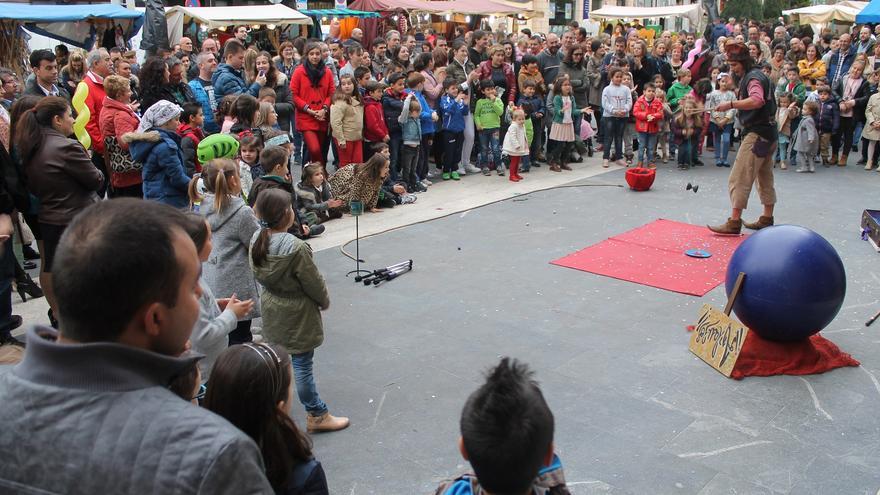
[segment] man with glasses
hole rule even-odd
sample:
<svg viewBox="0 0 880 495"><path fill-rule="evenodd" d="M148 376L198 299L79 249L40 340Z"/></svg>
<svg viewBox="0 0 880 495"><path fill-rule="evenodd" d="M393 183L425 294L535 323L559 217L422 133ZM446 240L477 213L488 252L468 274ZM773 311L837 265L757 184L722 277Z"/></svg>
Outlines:
<svg viewBox="0 0 880 495"><path fill-rule="evenodd" d="M7 110L11 109L13 103L18 90L18 82L16 74L9 69L0 67L0 89L0 105Z"/></svg>

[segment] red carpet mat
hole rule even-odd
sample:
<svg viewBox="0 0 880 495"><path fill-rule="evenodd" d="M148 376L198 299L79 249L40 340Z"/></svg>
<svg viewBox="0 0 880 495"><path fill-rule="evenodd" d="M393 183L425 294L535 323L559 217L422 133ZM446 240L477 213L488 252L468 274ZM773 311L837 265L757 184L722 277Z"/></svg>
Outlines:
<svg viewBox="0 0 880 495"><path fill-rule="evenodd" d="M739 379L750 376L801 375L817 374L847 366L859 366L859 362L832 342L817 334L804 341L791 343L782 343L765 340L756 333L750 331L746 339L730 378Z"/></svg>
<svg viewBox="0 0 880 495"><path fill-rule="evenodd" d="M551 262L553 264L685 294L703 296L724 281L725 273L729 259L744 237L714 235L706 227L661 219L608 239L592 246ZM710 252L713 256L703 259L690 257L684 254L687 249L701 249Z"/></svg>

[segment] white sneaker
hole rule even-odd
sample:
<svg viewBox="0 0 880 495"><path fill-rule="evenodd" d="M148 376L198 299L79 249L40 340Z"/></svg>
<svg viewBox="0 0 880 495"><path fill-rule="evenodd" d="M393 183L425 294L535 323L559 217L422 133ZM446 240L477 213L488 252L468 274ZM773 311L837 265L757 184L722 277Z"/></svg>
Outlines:
<svg viewBox="0 0 880 495"><path fill-rule="evenodd" d="M436 178L441 174L435 170L437 169L432 169L431 171L430 169L427 175L427 179L431 179Z"/></svg>
<svg viewBox="0 0 880 495"><path fill-rule="evenodd" d="M459 168L458 167L457 172L460 176L463 176L467 175L465 168Z"/></svg>
<svg viewBox="0 0 880 495"><path fill-rule="evenodd" d="M480 168L468 163L464 168L464 169L467 173L471 173L473 174L477 173L481 173L482 170ZM460 171L462 170L459 170L460 175L464 175L465 174Z"/></svg>
<svg viewBox="0 0 880 495"><path fill-rule="evenodd" d="M431 183L428 179L425 179L421 181L420 184L426 188L432 185L432 181Z"/></svg>
<svg viewBox="0 0 880 495"><path fill-rule="evenodd" d="M411 204L416 202L418 198L415 194L404 194L402 195L401 196L401 204Z"/></svg>

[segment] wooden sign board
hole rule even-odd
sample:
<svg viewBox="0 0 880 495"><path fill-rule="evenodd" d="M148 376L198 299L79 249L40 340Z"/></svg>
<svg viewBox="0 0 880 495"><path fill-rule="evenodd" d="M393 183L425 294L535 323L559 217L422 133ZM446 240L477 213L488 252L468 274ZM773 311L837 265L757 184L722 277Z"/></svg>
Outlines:
<svg viewBox="0 0 880 495"><path fill-rule="evenodd" d="M689 347L691 351L711 366L726 376L730 376L747 337L748 329L725 313L714 308L708 304L704 304L701 310L699 319L691 336Z"/></svg>

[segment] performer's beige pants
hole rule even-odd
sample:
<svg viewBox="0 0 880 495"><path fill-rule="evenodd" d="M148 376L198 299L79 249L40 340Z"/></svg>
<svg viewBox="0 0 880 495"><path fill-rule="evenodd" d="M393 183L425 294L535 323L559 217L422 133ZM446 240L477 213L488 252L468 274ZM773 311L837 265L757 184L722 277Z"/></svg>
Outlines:
<svg viewBox="0 0 880 495"><path fill-rule="evenodd" d="M763 205L774 205L776 201L773 172L773 156L777 146L776 142L768 143L769 148L765 157L756 156L753 149L760 136L753 132L745 136L738 150L729 178L729 194L732 206L736 209L746 209L751 191L752 183L756 183L760 200Z"/></svg>

